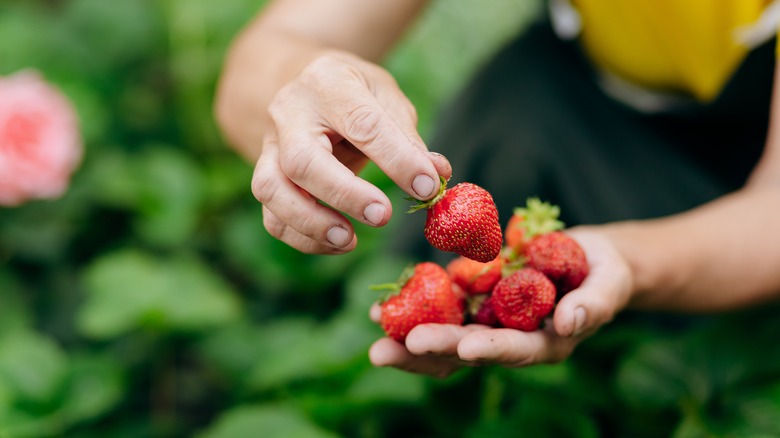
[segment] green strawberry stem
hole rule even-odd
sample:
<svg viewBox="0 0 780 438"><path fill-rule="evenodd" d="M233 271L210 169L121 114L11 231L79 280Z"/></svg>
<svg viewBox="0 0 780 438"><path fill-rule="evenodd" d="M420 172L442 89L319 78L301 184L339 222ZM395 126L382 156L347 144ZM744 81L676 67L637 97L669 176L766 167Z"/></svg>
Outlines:
<svg viewBox="0 0 780 438"><path fill-rule="evenodd" d="M373 291L400 291L401 288L397 282L390 282L392 283L388 283L374 284L369 286L369 289Z"/></svg>
<svg viewBox="0 0 780 438"><path fill-rule="evenodd" d="M411 197L404 198L407 200L418 203L416 205L412 205L406 213L412 213L420 210L429 208L436 204L444 195L447 185L447 181L444 177L440 176L440 187L438 192L436 196L430 200L426 201L421 201Z"/></svg>
<svg viewBox="0 0 780 438"><path fill-rule="evenodd" d="M525 208L516 208L513 213L522 217L524 219L519 223L524 230L525 239L530 239L538 235L560 230L564 229L564 223L559 220L560 210L558 206L546 202L542 202L539 198L533 197L527 199Z"/></svg>
<svg viewBox="0 0 780 438"><path fill-rule="evenodd" d="M414 274L415 270L415 265L409 265L403 269L397 281L392 282L369 285L369 290L375 291L386 292L380 296L379 301L383 302L395 295L399 294L404 285L405 285Z"/></svg>

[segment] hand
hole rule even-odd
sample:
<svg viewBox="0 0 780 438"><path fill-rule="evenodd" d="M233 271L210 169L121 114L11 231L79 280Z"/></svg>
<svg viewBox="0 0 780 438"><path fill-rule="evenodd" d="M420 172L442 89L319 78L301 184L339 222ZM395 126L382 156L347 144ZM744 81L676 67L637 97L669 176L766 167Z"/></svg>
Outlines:
<svg viewBox="0 0 780 438"><path fill-rule="evenodd" d="M269 107L271 124L264 137L262 152L256 165L252 185L253 194L263 205L264 226L270 234L302 252L328 254L343 253L354 249L357 241L353 228L342 212L361 222L374 226L385 225L391 216L391 202L381 190L356 175L370 159L405 191L417 199L430 199L439 189L439 175L448 178L452 171L444 156L428 152L416 130L417 116L412 105L399 89L394 79L380 67L347 54L335 52L316 59L295 79L278 92Z"/></svg>
<svg viewBox="0 0 780 438"><path fill-rule="evenodd" d="M376 366L390 366L411 372L444 377L465 366L492 364L508 367L520 367L543 363L557 363L567 358L578 344L612 319L614 315L627 305L632 289L632 278L629 266L607 237L593 228L573 228L568 231L580 244L586 253L590 266L590 273L581 286L565 295L557 305L552 316L546 320L544 329L528 332L511 329L497 329L475 324L463 326L443 324L425 324L415 327L408 335L404 345L386 337L375 342L369 350L370 361ZM381 315L380 307L376 305L371 308L371 318L378 322Z"/></svg>

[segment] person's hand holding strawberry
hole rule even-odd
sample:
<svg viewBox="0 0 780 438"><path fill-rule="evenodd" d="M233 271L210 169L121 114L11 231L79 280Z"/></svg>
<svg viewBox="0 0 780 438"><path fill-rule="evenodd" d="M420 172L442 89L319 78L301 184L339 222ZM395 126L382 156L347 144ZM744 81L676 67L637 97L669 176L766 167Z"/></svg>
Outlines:
<svg viewBox="0 0 780 438"><path fill-rule="evenodd" d="M574 238L586 252L590 271L587 277L579 287L565 294L557 304L553 313L548 318L544 328L532 331L523 331L510 328L494 328L477 324L462 325L446 324L421 324L411 330L402 344L388 337L377 340L369 351L371 362L377 366L391 366L408 371L441 377L446 376L465 366L492 364L510 367L519 367L542 363L557 363L567 358L579 342L594 333L627 305L631 296L633 282L628 264L606 233L602 233L598 227L579 227L565 231ZM374 306L371 310L371 317L377 322L381 316L380 306Z"/></svg>
<svg viewBox="0 0 780 438"><path fill-rule="evenodd" d="M374 227L384 226L391 218L391 202L383 191L358 175L371 160L404 191L417 200L431 199L438 192L440 177L450 178L451 169L447 159L438 154L430 153L417 131L417 112L391 75L378 62L408 21L423 5L419 2L385 2L366 7L360 2L297 2L277 1L265 8L262 19L257 20L236 40L226 63L216 100L216 117L228 141L248 159L256 164L251 186L255 198L262 204L263 224L269 234L301 252L317 254L343 254L355 248L358 242L349 218ZM344 20L345 11L351 19Z"/></svg>

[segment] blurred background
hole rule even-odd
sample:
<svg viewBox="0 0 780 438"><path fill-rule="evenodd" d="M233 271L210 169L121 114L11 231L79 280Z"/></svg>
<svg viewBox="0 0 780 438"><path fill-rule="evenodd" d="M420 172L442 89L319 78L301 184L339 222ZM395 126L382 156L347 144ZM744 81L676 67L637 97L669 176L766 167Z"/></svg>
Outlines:
<svg viewBox="0 0 780 438"><path fill-rule="evenodd" d="M265 3L257 0L1 0L0 5L0 76L34 68L74 102L85 143L85 157L64 197L54 201L34 201L15 208L0 208L0 437L425 437L780 436L780 349L774 348L779 326L770 308L684 324L675 319L624 317L581 346L568 362L519 370L474 368L442 381L370 366L366 352L382 331L367 318L368 309L377 296L367 285L394 279L408 261L383 252L393 230L356 226L362 243L353 254L335 257L301 255L269 237L263 228L260 208L248 190L252 167L227 148L214 125L211 108L215 85L229 41ZM421 134L428 135L439 109L485 57L542 12L539 0L492 0L489 5L477 2L435 2L385 63L419 110ZM363 175L403 204L402 195L377 168L369 167Z"/></svg>

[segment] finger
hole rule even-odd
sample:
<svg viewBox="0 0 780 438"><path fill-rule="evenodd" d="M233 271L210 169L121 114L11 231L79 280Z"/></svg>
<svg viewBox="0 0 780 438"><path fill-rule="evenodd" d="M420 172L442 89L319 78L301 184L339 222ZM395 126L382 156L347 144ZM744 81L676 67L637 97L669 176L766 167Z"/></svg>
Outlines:
<svg viewBox="0 0 780 438"><path fill-rule="evenodd" d="M277 163L277 149L269 144L256 165L252 183L252 191L257 200L262 203L266 210L272 212L272 215L264 215L264 223L268 231L280 240L283 233L289 233L286 227L296 232L290 236L299 234L317 243L324 248L330 248L329 252L341 252L353 242L354 232L350 223L342 215L330 208L321 204L314 198L297 186L282 173ZM307 247L315 247L307 243ZM292 240L302 240L296 237Z"/></svg>
<svg viewBox="0 0 780 438"><path fill-rule="evenodd" d="M452 168L450 163L447 158L443 155L437 152L430 151L428 154L438 173L440 175L446 179L444 180L449 180L452 175Z"/></svg>
<svg viewBox="0 0 780 438"><path fill-rule="evenodd" d="M371 306L369 314L371 320L376 323L380 323L381 317L381 307L382 306L377 303L375 303Z"/></svg>
<svg viewBox="0 0 780 438"><path fill-rule="evenodd" d="M437 193L439 188L439 173L428 155L426 147L416 131L416 121L403 116L403 110L399 110L398 106L405 106L405 98L399 91L394 99L385 97L382 103L366 90L365 84L359 81L346 81L342 84L344 92L353 97L347 101L343 99L321 103L321 107L326 108L323 123L341 135L360 150L381 169L403 190L417 199L429 199ZM393 100L402 103L391 104Z"/></svg>
<svg viewBox="0 0 780 438"><path fill-rule="evenodd" d="M593 239L591 235L583 234L575 236L589 249L588 254L590 269L588 276L578 288L566 294L557 304L553 317L553 322L556 332L561 336L571 336L580 337L595 332L599 328L613 319L616 313L626 305L628 298L627 292L630 288L630 269L615 252L614 248L606 244L603 240Z"/></svg>
<svg viewBox="0 0 780 438"><path fill-rule="evenodd" d="M417 356L412 354L401 344L390 338L385 337L378 340L373 344L369 350L369 357L371 362L374 366L383 367L389 366L413 373L422 374L443 378L460 369L460 365L450 360L433 356Z"/></svg>
<svg viewBox="0 0 780 438"><path fill-rule="evenodd" d="M279 155L278 160L282 172L289 180L329 206L371 226L381 226L387 223L392 214L392 205L386 195L378 188L356 175L333 155L333 147L326 133L320 128L311 126L311 121L300 115L295 115L286 121L297 129L279 128Z"/></svg>
<svg viewBox="0 0 780 438"><path fill-rule="evenodd" d="M269 234L293 248L304 253L311 254L342 254L353 250L357 244L357 239L356 235L352 234L348 243L342 247L336 247L313 239L298 232L280 220L267 208L263 205L263 223ZM337 241L343 237L330 238ZM329 233L332 234L334 230L331 229ZM333 228L339 230L338 226ZM346 233L346 231L341 231L341 233Z"/></svg>
<svg viewBox="0 0 780 438"><path fill-rule="evenodd" d="M511 329L491 329L475 331L465 336L458 346L458 356L465 361L476 361L497 364L510 367L520 367L534 364L559 362L567 357L577 344L577 338L563 338L558 336L551 330L538 330L531 332L527 332Z"/></svg>
<svg viewBox="0 0 780 438"><path fill-rule="evenodd" d="M406 339L406 348L413 354L419 355L428 354L433 354L443 356L457 356L459 342L468 334L478 330L488 329L488 327L474 324L463 326L451 324L436 324L430 323L416 326L409 333Z"/></svg>
<svg viewBox="0 0 780 438"><path fill-rule="evenodd" d="M418 118L416 110L414 106L405 95L395 92L391 93L387 92L379 92L376 97L382 106L394 120L401 130L405 132L411 143L427 153L438 174L448 181L452 175L452 169L448 160L441 154L436 152L428 151L424 142L417 131L417 124ZM398 86L394 79L390 77L389 81L392 81L392 86L383 87L382 90L397 90Z"/></svg>

